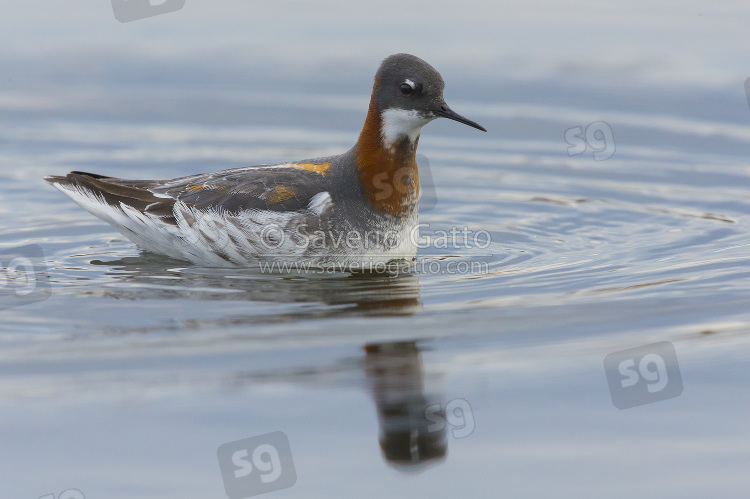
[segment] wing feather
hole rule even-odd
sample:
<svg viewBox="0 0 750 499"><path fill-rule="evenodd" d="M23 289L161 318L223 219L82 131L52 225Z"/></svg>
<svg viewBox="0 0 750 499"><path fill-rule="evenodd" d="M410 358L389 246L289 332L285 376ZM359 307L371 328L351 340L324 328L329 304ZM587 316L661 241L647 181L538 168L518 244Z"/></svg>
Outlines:
<svg viewBox="0 0 750 499"><path fill-rule="evenodd" d="M176 202L181 202L198 210L213 210L219 212L237 213L249 210L258 210L278 212L292 212L308 209L316 195L328 190L329 178L310 169L287 168L283 165L240 168L161 181L157 180L130 180L77 171L61 176L46 177L47 181L65 188L77 188L91 192L101 197L107 204L118 208L123 204L141 212L155 216L167 223L176 224L173 212Z"/></svg>

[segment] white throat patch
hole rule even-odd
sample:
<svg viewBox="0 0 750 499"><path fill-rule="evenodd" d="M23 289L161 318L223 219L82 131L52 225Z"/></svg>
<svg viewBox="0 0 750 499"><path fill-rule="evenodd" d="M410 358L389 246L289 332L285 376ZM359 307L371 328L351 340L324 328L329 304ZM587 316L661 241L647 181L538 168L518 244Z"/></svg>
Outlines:
<svg viewBox="0 0 750 499"><path fill-rule="evenodd" d="M420 116L417 111L394 108L390 108L382 112L381 136L384 146L389 149L393 149L397 143L407 136L411 143L414 143L424 126L435 118L427 118Z"/></svg>

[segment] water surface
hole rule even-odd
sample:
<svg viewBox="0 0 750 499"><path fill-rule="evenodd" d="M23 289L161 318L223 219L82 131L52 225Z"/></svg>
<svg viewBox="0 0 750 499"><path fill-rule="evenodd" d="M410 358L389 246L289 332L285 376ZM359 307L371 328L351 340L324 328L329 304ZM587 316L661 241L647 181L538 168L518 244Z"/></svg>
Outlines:
<svg viewBox="0 0 750 499"><path fill-rule="evenodd" d="M74 488L89 497L225 497L216 451L224 443L277 431L288 435L297 476L296 485L272 494L281 497L453 497L597 497L742 495L750 459L746 402L750 328L748 250L750 115L741 83L722 44L734 23L719 5L701 21L698 11L656 13L673 37L647 47L658 26L628 45L625 29L602 12L589 19L492 14L495 23L516 23L559 40L551 54L586 45L587 35L568 40L578 25L600 21L611 30L605 50L624 43L606 65L585 51L554 61L533 43L509 47L502 33L473 33L492 22L457 16L458 32L487 38L474 53L458 42L454 51L439 55L420 28L398 39L441 69L450 106L489 129L487 135L446 120L427 125L419 142L434 185L431 207L420 214L425 239L456 227L489 234L490 245L425 246L413 272L378 275L339 273L265 274L245 269L204 268L139 251L129 241L46 185L41 177L77 169L130 178L172 177L226 168L336 154L352 147L364 118L372 75L380 57L404 48L365 33L350 52L338 47L344 32L316 39L298 55L277 45L266 54L237 56L244 44L262 45L261 32L248 36L241 25L261 26L271 15L236 6L236 16L188 4L183 11L122 26L99 10L61 27L61 45L29 38L0 52L4 81L0 88L0 248L4 252L32 243L43 248L51 291L48 299L0 311L0 438L3 497L37 497ZM613 407L602 363L607 354L660 341L674 344L685 389L679 397L625 410ZM605 133L607 160L597 160L592 150L570 156L565 130L594 123ZM428 430L424 409L465 400L463 423L474 431ZM688 27L716 35L702 50L692 50ZM285 10L290 27L304 27L304 12ZM101 35L103 49L81 39L83 33ZM16 6L18 23L31 23L29 15ZM619 13L636 25L641 17L629 10ZM673 56L662 65L649 65L664 53ZM452 8L439 4L435 19ZM359 15L385 16L360 7ZM52 24L53 10L39 22ZM196 27L206 42L194 41Z"/></svg>

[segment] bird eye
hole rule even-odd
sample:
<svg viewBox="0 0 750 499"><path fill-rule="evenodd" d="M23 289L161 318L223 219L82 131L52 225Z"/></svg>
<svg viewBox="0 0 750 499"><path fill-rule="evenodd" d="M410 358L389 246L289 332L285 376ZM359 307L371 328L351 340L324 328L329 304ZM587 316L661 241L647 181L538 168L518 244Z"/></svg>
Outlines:
<svg viewBox="0 0 750 499"><path fill-rule="evenodd" d="M405 95L409 95L414 89L412 86L406 83L402 83L400 87L401 93Z"/></svg>

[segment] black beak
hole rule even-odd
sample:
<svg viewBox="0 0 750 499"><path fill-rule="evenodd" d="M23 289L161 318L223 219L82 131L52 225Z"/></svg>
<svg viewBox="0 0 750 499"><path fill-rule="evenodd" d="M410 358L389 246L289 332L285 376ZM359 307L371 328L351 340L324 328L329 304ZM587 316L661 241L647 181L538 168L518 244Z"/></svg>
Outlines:
<svg viewBox="0 0 750 499"><path fill-rule="evenodd" d="M475 122L467 119L451 110L447 104L443 103L438 111L434 111L437 116L448 118L460 122L482 131L487 132L485 128Z"/></svg>

